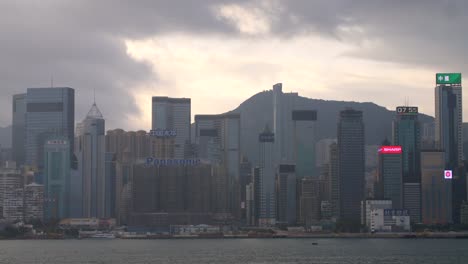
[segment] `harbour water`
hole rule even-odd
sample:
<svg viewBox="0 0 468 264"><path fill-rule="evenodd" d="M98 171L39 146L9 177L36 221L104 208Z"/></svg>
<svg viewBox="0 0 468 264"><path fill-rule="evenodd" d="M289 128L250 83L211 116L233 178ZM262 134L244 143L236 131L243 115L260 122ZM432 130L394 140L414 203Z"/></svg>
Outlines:
<svg viewBox="0 0 468 264"><path fill-rule="evenodd" d="M327 264L350 263L415 264L468 264L468 239L462 239L195 239L141 240L91 240L20 240L0 241L0 263L4 264L17 263L27 264L31 263L56 264L111 263L115 264L134 263L262 263L322 263Z"/></svg>

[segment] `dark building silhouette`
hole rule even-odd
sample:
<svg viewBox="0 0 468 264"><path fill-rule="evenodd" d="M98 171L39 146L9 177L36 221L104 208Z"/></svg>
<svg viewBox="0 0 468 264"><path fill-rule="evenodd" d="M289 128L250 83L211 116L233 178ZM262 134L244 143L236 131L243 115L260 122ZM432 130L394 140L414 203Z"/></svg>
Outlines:
<svg viewBox="0 0 468 264"><path fill-rule="evenodd" d="M462 202L466 199L466 177L463 166L463 150L462 103L462 88L461 83L454 83L452 84L440 84L435 87L435 139L437 148L445 151L445 169L453 171L452 188L452 218L455 223L460 222L460 211Z"/></svg>
<svg viewBox="0 0 468 264"><path fill-rule="evenodd" d="M340 200L341 220L349 224L360 223L360 218L361 202L364 197L365 159L365 154L364 127L362 111L355 110L350 108L340 112L337 135L338 137L339 172L340 178Z"/></svg>

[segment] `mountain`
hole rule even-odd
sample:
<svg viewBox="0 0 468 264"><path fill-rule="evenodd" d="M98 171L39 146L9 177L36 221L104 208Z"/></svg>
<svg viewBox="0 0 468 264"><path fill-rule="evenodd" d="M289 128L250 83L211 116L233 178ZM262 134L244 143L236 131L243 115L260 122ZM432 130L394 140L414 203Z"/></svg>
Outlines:
<svg viewBox="0 0 468 264"><path fill-rule="evenodd" d="M366 144L371 145L378 145L386 138L391 139L392 135L392 121L395 116L395 111L390 111L385 108L369 102L364 103L313 99L299 96L294 105L294 109L298 110L303 109L313 109L317 110L317 141L326 138L336 138L337 124L339 111L349 107L354 109L363 111L363 115L365 126L365 136ZM251 161L256 163L258 154L258 134L268 123L272 128L273 112L273 93L271 90L258 93L242 103L239 107L229 112L241 114L241 145L242 153ZM421 123L426 123L433 122L434 118L424 114L420 114L419 119Z"/></svg>
<svg viewBox="0 0 468 264"><path fill-rule="evenodd" d="M12 127L10 126L6 126L8 127L0 127L0 146L3 148L9 148L11 147L12 137Z"/></svg>

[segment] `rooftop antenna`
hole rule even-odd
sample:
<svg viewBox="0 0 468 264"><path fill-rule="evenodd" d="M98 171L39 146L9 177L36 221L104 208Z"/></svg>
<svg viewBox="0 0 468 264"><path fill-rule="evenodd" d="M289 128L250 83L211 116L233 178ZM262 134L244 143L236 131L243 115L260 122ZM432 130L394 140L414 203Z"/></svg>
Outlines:
<svg viewBox="0 0 468 264"><path fill-rule="evenodd" d="M55 87L53 85L53 75L51 75L51 88Z"/></svg>
<svg viewBox="0 0 468 264"><path fill-rule="evenodd" d="M95 88L93 88L93 95L94 99L93 104L96 104L96 99L95 92Z"/></svg>

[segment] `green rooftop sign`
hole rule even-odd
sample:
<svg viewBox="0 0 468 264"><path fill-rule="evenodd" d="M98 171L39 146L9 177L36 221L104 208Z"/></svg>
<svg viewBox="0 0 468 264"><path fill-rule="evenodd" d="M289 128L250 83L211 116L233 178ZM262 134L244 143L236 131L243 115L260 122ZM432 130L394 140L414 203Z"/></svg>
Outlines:
<svg viewBox="0 0 468 264"><path fill-rule="evenodd" d="M437 73L436 76L436 84L461 84L461 73Z"/></svg>

